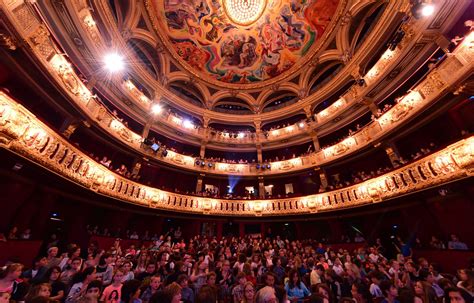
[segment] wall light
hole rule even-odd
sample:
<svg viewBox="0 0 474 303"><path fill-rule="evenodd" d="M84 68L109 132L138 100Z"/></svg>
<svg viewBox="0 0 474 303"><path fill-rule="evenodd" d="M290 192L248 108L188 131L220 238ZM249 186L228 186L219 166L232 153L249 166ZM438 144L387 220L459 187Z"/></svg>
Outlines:
<svg viewBox="0 0 474 303"><path fill-rule="evenodd" d="M155 115L157 115L157 114L161 113L162 109L161 105L157 104L153 104L151 108L152 113Z"/></svg>

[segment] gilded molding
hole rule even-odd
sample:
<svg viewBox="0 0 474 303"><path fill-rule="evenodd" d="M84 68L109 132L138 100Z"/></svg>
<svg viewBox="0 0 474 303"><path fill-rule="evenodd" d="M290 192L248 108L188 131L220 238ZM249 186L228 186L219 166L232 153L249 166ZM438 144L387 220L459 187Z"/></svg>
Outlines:
<svg viewBox="0 0 474 303"><path fill-rule="evenodd" d="M48 127L22 106L2 91L0 91L0 146L26 158L72 182L96 192L122 201L146 207L170 211L223 216L272 216L309 214L355 207L380 202L471 176L474 168L474 136L458 141L444 149L384 175L341 189L304 197L266 200L228 200L182 195L161 190L131 181L109 170L82 152Z"/></svg>

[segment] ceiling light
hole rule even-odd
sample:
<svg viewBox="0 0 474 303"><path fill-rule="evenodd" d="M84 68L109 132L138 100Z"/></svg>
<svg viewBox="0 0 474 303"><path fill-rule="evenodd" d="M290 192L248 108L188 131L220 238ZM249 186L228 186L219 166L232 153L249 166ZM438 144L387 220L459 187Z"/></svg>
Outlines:
<svg viewBox="0 0 474 303"><path fill-rule="evenodd" d="M161 105L157 104L153 104L151 108L152 113L156 115L160 113L162 110L162 109Z"/></svg>
<svg viewBox="0 0 474 303"><path fill-rule="evenodd" d="M261 16L266 8L267 2L266 0L223 0L224 9L227 15L231 21L239 25L249 25L257 21Z"/></svg>
<svg viewBox="0 0 474 303"><path fill-rule="evenodd" d="M426 4L425 6L424 4L421 10L421 14L426 17L431 16L434 12L435 9L433 5L429 4Z"/></svg>
<svg viewBox="0 0 474 303"><path fill-rule="evenodd" d="M104 62L105 68L111 72L117 72L124 69L125 65L124 60L122 56L116 53L109 53L111 54L107 54L104 58Z"/></svg>

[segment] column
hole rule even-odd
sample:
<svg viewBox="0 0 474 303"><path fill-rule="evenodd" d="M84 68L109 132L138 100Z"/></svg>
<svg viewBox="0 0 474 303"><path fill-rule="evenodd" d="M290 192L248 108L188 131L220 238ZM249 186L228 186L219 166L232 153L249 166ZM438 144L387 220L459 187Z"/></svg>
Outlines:
<svg viewBox="0 0 474 303"><path fill-rule="evenodd" d="M204 141L201 142L200 151L200 155L199 153L201 159L205 158L206 142Z"/></svg>
<svg viewBox="0 0 474 303"><path fill-rule="evenodd" d="M221 221L219 221L216 223L217 231L217 238L218 240L222 239L223 235L223 224L225 224Z"/></svg>
<svg viewBox="0 0 474 303"><path fill-rule="evenodd" d="M378 112L379 108L378 107L375 103L373 99L365 98L362 102L363 104L367 106L370 111L371 111L373 115L377 117L378 116Z"/></svg>
<svg viewBox="0 0 474 303"><path fill-rule="evenodd" d="M441 33L439 33L437 37L435 39L436 44L446 53L449 53L449 46L451 42L448 38Z"/></svg>
<svg viewBox="0 0 474 303"><path fill-rule="evenodd" d="M264 178L261 175L259 178L258 176L259 192L259 197L260 199L264 199L265 197L266 192L265 194Z"/></svg>
<svg viewBox="0 0 474 303"><path fill-rule="evenodd" d="M206 115L203 118L204 137L202 141L201 140L200 153L200 158L204 158L205 156L205 152L207 144L210 138L210 134L209 127L210 117Z"/></svg>
<svg viewBox="0 0 474 303"><path fill-rule="evenodd" d="M314 169L319 176L322 188L327 188L328 184L328 179L326 173L323 169L319 168Z"/></svg>
<svg viewBox="0 0 474 303"><path fill-rule="evenodd" d="M389 158L391 163L394 168L400 166L400 158L398 150L393 142L389 142L391 143L387 143L384 149L386 153Z"/></svg>
<svg viewBox="0 0 474 303"><path fill-rule="evenodd" d="M204 174L199 174L197 181L196 187L196 191L194 192L198 193L202 192L203 188L203 177L206 175Z"/></svg>
<svg viewBox="0 0 474 303"><path fill-rule="evenodd" d="M257 162L259 163L263 163L262 147L260 144L256 146L257 148Z"/></svg>
<svg viewBox="0 0 474 303"><path fill-rule="evenodd" d="M239 237L244 237L245 235L245 223L243 222L239 222Z"/></svg>
<svg viewBox="0 0 474 303"><path fill-rule="evenodd" d="M313 128L313 130L309 130L308 133L312 140L314 149L316 152L320 150L321 149L319 139L316 133ZM310 123L309 127L312 128L312 126Z"/></svg>
<svg viewBox="0 0 474 303"><path fill-rule="evenodd" d="M305 105L304 109L306 116L308 120L314 120L313 117L313 115L312 110L310 105L306 106Z"/></svg>
<svg viewBox="0 0 474 303"><path fill-rule="evenodd" d="M69 139L70 137L75 131L79 125L79 123L76 119L72 118L67 118L63 123L60 128L60 132L67 138Z"/></svg>
<svg viewBox="0 0 474 303"><path fill-rule="evenodd" d="M151 127L153 123L153 119L149 119L146 123L143 130L142 135L143 138L148 138L149 132Z"/></svg>

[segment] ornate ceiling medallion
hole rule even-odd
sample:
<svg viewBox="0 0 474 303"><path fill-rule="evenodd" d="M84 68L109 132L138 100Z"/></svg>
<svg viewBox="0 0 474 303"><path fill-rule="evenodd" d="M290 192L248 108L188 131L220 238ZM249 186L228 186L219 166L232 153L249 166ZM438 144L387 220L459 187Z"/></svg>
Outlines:
<svg viewBox="0 0 474 303"><path fill-rule="evenodd" d="M251 24L257 21L262 15L265 9L267 4L267 0L223 0L223 6L228 17L232 22L239 25L246 26Z"/></svg>

